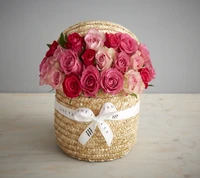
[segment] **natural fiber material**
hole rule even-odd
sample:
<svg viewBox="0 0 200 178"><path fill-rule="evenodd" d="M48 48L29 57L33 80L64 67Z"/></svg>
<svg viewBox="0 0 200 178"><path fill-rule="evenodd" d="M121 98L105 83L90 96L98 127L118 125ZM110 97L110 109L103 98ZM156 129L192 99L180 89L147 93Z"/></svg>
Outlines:
<svg viewBox="0 0 200 178"><path fill-rule="evenodd" d="M104 138L100 132L98 128L96 128L95 132L91 139L84 145L79 143L78 139L81 134L86 128L90 123L86 122L77 122L67 118L55 110L55 131L57 142L61 149L68 155L72 157L80 160L91 161L107 161L119 158L125 155L129 152L136 141L139 114L136 116L126 120L114 121L105 121L110 127L114 135L112 143L110 147L108 147ZM118 111L123 110L131 107L135 105L138 101L135 97L130 95L126 96L122 94L112 95L106 94L100 91L95 98L86 98L82 96L74 99L71 99L65 96L63 92L57 89L56 94L56 100L61 104L67 107L75 110L80 107L83 107L91 109L95 115L98 115L100 110L104 103L109 102L113 103ZM95 28L102 32L106 32L113 33L119 32L128 33L138 41L134 34L133 34L128 30L120 25L114 23L101 21L91 21L87 22L83 22L70 27L63 32L67 35L76 32L81 35L85 35L90 28Z"/></svg>

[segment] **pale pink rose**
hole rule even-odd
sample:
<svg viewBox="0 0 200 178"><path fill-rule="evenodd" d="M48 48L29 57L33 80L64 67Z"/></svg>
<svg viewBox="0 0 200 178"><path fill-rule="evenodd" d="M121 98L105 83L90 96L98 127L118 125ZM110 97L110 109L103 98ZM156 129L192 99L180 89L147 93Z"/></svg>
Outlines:
<svg viewBox="0 0 200 178"><path fill-rule="evenodd" d="M120 47L119 45L120 50L125 52L129 55L131 55L135 53L136 52L138 48L138 44L136 40L128 34L122 33L120 34L119 34L121 42L120 43Z"/></svg>
<svg viewBox="0 0 200 178"><path fill-rule="evenodd" d="M124 76L124 83L123 88L125 92L129 94L133 94L133 93L137 95L142 93L143 89L144 91L145 86L142 80L140 73L135 71L132 69L128 71Z"/></svg>
<svg viewBox="0 0 200 178"><path fill-rule="evenodd" d="M150 54L145 44L140 43L138 47L138 48L141 53L142 58L143 57L145 63L150 60Z"/></svg>
<svg viewBox="0 0 200 178"><path fill-rule="evenodd" d="M105 40L105 34L100 32L96 29L93 28L92 30L91 28L85 36L84 39L86 43L86 48L95 50L96 52L99 48L103 47Z"/></svg>
<svg viewBox="0 0 200 178"><path fill-rule="evenodd" d="M118 93L122 90L123 84L123 74L120 72L115 68L110 68L106 70L104 70L101 74L101 83L100 83L102 88L104 91L104 92L114 95Z"/></svg>
<svg viewBox="0 0 200 178"><path fill-rule="evenodd" d="M132 69L137 70L143 67L144 63L144 60L142 56L141 58L141 52L137 50L135 54L131 56L130 61L130 65Z"/></svg>
<svg viewBox="0 0 200 178"><path fill-rule="evenodd" d="M62 84L64 79L64 73L63 73L54 67L52 67L49 73L48 78L48 84L52 86L52 88L57 89L61 89Z"/></svg>
<svg viewBox="0 0 200 178"><path fill-rule="evenodd" d="M52 57L47 58L47 62L52 66L53 65L57 62L57 59L55 57L51 56Z"/></svg>
<svg viewBox="0 0 200 178"><path fill-rule="evenodd" d="M124 74L126 72L127 72L130 62L130 58L126 53L122 51L122 52L119 53L114 61L114 67L118 70Z"/></svg>
<svg viewBox="0 0 200 178"><path fill-rule="evenodd" d="M83 65L78 57L78 56L77 52L74 51L70 49L68 49L63 51L62 51L60 55L59 60L61 70L63 70L66 75L71 74L69 73L74 73L80 76L82 72L83 68Z"/></svg>
<svg viewBox="0 0 200 178"><path fill-rule="evenodd" d="M100 72L101 71L108 69L109 68L110 68L115 57L116 56L115 52L116 51L112 48L103 47L99 49L95 56L96 60L96 66Z"/></svg>

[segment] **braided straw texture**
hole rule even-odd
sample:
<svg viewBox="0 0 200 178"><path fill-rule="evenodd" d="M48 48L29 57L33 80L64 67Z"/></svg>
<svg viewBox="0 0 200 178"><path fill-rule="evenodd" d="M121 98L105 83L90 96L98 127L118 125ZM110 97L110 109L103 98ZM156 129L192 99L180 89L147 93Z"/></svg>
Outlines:
<svg viewBox="0 0 200 178"><path fill-rule="evenodd" d="M59 146L65 153L71 157L78 159L92 162L97 161L108 161L116 159L121 157L125 155L129 152L136 141L139 114L136 116L125 120L115 121L105 121L110 127L112 131L114 136L110 147L107 146L105 139L102 135L97 127L94 134L90 140L84 145L79 143L78 139L81 134L86 128L90 123L86 122L77 122L65 117L56 110L55 111L55 123L54 121L56 139ZM57 102L67 107L75 110L80 107L83 107L91 109L95 115L98 115L103 105L107 102L113 103L118 111L126 109L131 107L135 105L138 101L135 97L130 95L126 96L121 93L113 96L102 92L98 93L95 98L86 98L82 96L74 99L71 99L65 96L63 92L57 89L56 94L56 98ZM119 32L128 33L138 41L134 34L133 34L128 30L120 25L114 23L101 21L90 21L86 22L82 22L70 27L63 32L68 35L68 34L76 32L84 36L90 28L96 28L100 31L105 33L106 32L114 33Z"/></svg>

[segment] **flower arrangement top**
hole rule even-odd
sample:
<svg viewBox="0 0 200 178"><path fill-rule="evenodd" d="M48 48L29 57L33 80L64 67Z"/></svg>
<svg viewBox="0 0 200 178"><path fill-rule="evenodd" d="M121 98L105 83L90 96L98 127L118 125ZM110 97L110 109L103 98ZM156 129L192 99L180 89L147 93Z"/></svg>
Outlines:
<svg viewBox="0 0 200 178"><path fill-rule="evenodd" d="M82 95L86 97L95 97L98 91L102 90L104 92L113 95L115 95L121 92L125 94L130 94L136 96L151 85L148 83L155 78L155 71L152 65L149 52L145 45L136 41L135 39L128 34L119 32L117 33L103 33L92 27L85 36L81 36L77 33L72 33L67 36L61 33L59 40L55 41L51 44L48 44L49 49L47 52L40 65L40 85L46 84L52 86L53 89L58 89L63 91L67 97L74 98Z"/></svg>

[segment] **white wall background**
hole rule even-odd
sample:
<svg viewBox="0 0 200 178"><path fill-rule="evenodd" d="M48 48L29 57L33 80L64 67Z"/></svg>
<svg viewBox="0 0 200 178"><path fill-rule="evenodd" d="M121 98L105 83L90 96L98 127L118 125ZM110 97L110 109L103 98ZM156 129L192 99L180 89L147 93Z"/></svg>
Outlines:
<svg viewBox="0 0 200 178"><path fill-rule="evenodd" d="M0 0L0 92L46 92L50 90L50 87L39 87L39 76L38 66L47 49L46 44L51 42L58 37L61 31L70 26L81 21L92 20L105 20L118 23L126 27L134 33L150 50L153 63L157 72L156 80L151 83L155 85L146 92L173 93L182 92L191 92L193 93L200 92L200 0L148 0L97 0L71 0Z"/></svg>

